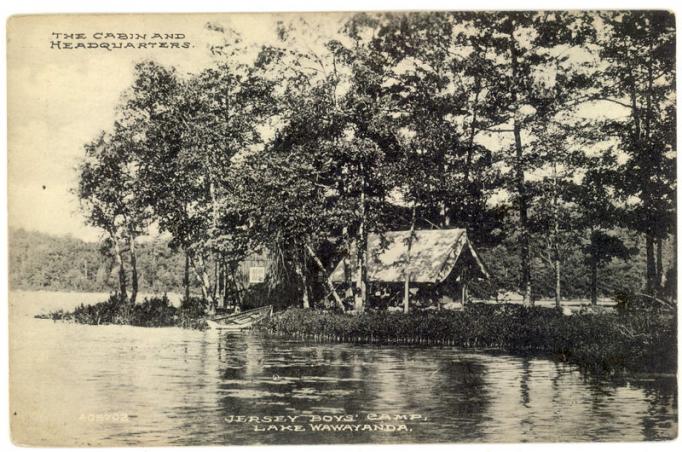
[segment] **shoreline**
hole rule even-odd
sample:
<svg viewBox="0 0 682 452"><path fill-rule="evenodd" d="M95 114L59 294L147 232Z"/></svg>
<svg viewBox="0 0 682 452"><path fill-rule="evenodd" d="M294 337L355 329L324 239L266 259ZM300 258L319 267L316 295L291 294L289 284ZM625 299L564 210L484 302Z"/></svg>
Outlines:
<svg viewBox="0 0 682 452"><path fill-rule="evenodd" d="M465 352L489 354L493 356L506 355L518 357L528 357L553 360L565 364L575 365L582 369L580 365L570 361L562 360L554 354L533 352L526 353L519 351L513 352L497 347L483 347L452 345L447 343L399 341L395 340L375 341L350 340L322 338L318 335L300 335L272 334L256 327L239 331L233 331L228 334L255 334L262 337L272 339L285 339L307 343L360 345L374 347L392 346L422 348L440 347L445 348L454 348ZM32 317L39 320L51 320L56 323L91 326L113 326L139 328L169 329L174 328L201 331L213 331L209 328L202 329L194 328L189 328L178 325L151 326L124 324L103 323L98 325L86 324L73 320L59 319L55 320L42 315ZM648 377L677 378L676 370L666 371L652 371L628 369L620 369L617 375L632 377Z"/></svg>
<svg viewBox="0 0 682 452"><path fill-rule="evenodd" d="M265 336L315 342L385 345L448 346L518 355L545 357L577 365L590 372L603 373L633 372L674 374L677 369L677 361L676 342L676 316L654 312L624 312L587 311L566 315L554 308L521 306L514 304L497 304L472 303L457 311L415 311L409 314L381 311L368 311L358 314L338 313L312 309L291 308L281 311L251 328ZM200 330L208 330L203 301L194 298L176 308L166 297L151 298L135 304L121 303L113 297L106 301L91 305L82 304L71 311L59 310L33 316L38 318L92 325L125 325L141 327L177 327Z"/></svg>

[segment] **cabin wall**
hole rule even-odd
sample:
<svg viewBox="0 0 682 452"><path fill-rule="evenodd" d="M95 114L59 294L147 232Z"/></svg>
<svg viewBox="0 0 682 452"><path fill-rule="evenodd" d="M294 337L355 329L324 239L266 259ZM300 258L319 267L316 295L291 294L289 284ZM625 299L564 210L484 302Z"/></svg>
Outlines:
<svg viewBox="0 0 682 452"><path fill-rule="evenodd" d="M239 291L234 301L241 305L242 309L248 309L267 305L271 305L277 310L283 309L289 306L299 306L301 298L297 281L293 280L276 281L276 286L272 285L276 263L265 255L254 254L239 263L235 276L236 281Z"/></svg>
<svg viewBox="0 0 682 452"><path fill-rule="evenodd" d="M271 260L264 258L249 258L239 263L237 271L237 281L242 288L247 289L255 285L264 284L269 272L271 264Z"/></svg>

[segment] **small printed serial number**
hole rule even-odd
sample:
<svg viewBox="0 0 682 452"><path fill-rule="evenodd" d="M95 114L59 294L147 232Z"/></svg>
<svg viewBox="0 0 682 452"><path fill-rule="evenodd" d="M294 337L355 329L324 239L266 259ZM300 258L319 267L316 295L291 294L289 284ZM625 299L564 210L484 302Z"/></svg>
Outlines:
<svg viewBox="0 0 682 452"><path fill-rule="evenodd" d="M103 422L119 422L124 423L129 422L129 417L127 413L121 413L115 412L113 413L92 413L86 414L84 413L79 416L79 421L84 422L100 423Z"/></svg>

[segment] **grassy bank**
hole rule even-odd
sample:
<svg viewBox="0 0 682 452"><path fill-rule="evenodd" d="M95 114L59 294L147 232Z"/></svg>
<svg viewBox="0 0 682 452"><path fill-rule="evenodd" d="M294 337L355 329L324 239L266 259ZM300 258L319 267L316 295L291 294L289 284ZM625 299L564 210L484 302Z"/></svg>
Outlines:
<svg viewBox="0 0 682 452"><path fill-rule="evenodd" d="M183 302L179 309L174 307L166 296L147 298L141 303L133 304L120 302L116 297L112 296L106 301L91 305L81 304L72 311L57 310L36 317L94 325L112 324L151 327L157 327L176 326L186 328L203 329L207 327L203 314L205 305L200 299L193 298L188 302Z"/></svg>
<svg viewBox="0 0 682 452"><path fill-rule="evenodd" d="M296 309L290 309L270 319L259 328L267 333L287 337L352 342L383 343L421 343L497 349L512 353L525 354L552 355L560 360L575 363L596 372L607 372L625 370L648 372L675 372L677 367L676 332L676 316L649 312L620 314L614 313L563 315L555 309L526 307L517 305L492 305L474 304L461 311L417 312L407 315L400 313L370 312L359 315L353 315Z"/></svg>

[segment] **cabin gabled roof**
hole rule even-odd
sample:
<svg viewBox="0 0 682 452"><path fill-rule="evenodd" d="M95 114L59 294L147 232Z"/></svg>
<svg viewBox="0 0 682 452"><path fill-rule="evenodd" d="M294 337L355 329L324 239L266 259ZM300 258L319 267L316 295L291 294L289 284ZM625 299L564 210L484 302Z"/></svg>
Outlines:
<svg viewBox="0 0 682 452"><path fill-rule="evenodd" d="M410 251L410 265L406 268L410 231L393 231L382 234L368 234L368 254L367 261L368 281L375 282L395 283L404 281L405 270L409 271L411 281L418 283L440 283L450 274L460 260L463 253L468 250L482 276L489 277L488 272L470 242L464 229L443 229L439 230L422 230L414 231ZM344 263L340 262L332 273L331 278L333 282L344 282ZM350 263L351 274L355 274L356 263L353 258Z"/></svg>

